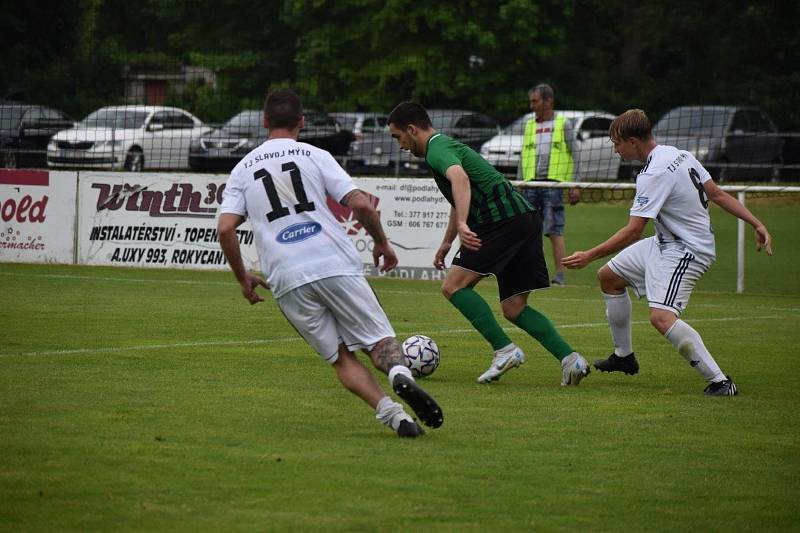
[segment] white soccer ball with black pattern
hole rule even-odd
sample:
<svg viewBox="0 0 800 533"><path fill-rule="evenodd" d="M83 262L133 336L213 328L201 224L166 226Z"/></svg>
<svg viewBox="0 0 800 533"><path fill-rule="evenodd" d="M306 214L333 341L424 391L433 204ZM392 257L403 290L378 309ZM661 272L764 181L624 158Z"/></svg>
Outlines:
<svg viewBox="0 0 800 533"><path fill-rule="evenodd" d="M439 348L435 341L428 337L423 335L413 335L404 341L402 345L402 349L405 359L406 365L415 377L424 377L433 373L439 365L440 359L440 355Z"/></svg>

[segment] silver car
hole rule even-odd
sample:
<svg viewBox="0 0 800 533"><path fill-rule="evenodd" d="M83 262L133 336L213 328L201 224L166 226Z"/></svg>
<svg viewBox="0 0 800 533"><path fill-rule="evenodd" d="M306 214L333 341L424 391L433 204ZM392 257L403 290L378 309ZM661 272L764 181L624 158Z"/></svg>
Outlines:
<svg viewBox="0 0 800 533"><path fill-rule="evenodd" d="M140 171L144 169L189 169L189 146L192 140L211 130L197 118L184 110L172 107L131 105L100 108L87 116L73 129L62 131L53 136L47 146L47 165L53 168L82 168L123 169L131 171Z"/></svg>
<svg viewBox="0 0 800 533"><path fill-rule="evenodd" d="M605 181L619 179L621 171L619 156L615 153L608 136L608 130L615 115L601 111L570 111L554 111L573 121L577 150L574 156L578 165L580 179L588 181ZM535 113L529 113L517 119L499 134L483 144L480 151L481 155L500 171L511 177L516 177L523 143L524 130L527 122L535 117Z"/></svg>

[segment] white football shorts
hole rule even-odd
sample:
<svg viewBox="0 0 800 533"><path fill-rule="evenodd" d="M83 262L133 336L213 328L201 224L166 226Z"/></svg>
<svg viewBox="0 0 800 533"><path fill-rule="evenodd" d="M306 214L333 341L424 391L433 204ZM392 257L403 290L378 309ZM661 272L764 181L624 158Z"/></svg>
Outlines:
<svg viewBox="0 0 800 533"><path fill-rule="evenodd" d="M668 310L679 316L687 306L692 291L696 283L708 268L697 261L694 254L684 246L674 244L661 248L655 237L650 237L633 244L623 250L606 264L612 271L627 281L639 298L646 296L650 307Z"/></svg>
<svg viewBox="0 0 800 533"><path fill-rule="evenodd" d="M394 337L395 333L373 290L364 277L358 276L335 276L314 281L291 290L276 300L282 312L302 336L319 354L328 363L335 363L338 358L338 347L341 342L351 351L362 349L370 350L381 340L388 337Z"/></svg>

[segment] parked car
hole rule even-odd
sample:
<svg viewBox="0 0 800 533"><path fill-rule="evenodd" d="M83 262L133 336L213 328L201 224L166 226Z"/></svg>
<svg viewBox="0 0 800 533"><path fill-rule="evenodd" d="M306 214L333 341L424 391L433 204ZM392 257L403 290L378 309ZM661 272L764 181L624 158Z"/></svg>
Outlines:
<svg viewBox="0 0 800 533"><path fill-rule="evenodd" d="M391 136L387 127L363 134L361 139L354 144L351 156L351 162L356 169L367 171L391 171L395 169L406 171L417 171L426 169L423 161L407 152L401 151L397 143ZM431 119L432 125L436 130L448 135L478 151L483 142L500 132L500 127L494 119L486 115L472 111L464 110L430 109L428 113Z"/></svg>
<svg viewBox="0 0 800 533"><path fill-rule="evenodd" d="M131 105L100 108L90 114L73 129L59 132L51 139L47 149L47 165L56 168L69 167L115 169L138 171L145 169L179 169L188 168L189 146L191 140L210 130L198 118L184 110L172 107Z"/></svg>
<svg viewBox="0 0 800 533"><path fill-rule="evenodd" d="M554 112L572 121L575 135L576 151L573 155L577 162L579 170L579 177L584 180L597 181L614 180L619 178L621 173L620 158L614 151L608 136L608 130L615 115L602 111L587 111L562 110ZM499 134L483 144L480 151L482 156L500 171L512 178L516 178L523 141L524 132L527 122L535 117L535 113L528 113L514 121Z"/></svg>
<svg viewBox="0 0 800 533"><path fill-rule="evenodd" d="M342 128L351 131L354 136L354 142L359 141L365 133L372 133L388 127L387 116L379 113L367 112L332 112L329 114L340 123Z"/></svg>
<svg viewBox="0 0 800 533"><path fill-rule="evenodd" d="M761 110L755 107L717 106L684 106L670 110L656 124L652 130L658 144L671 145L690 152L702 163L716 180L753 180L757 179L778 180L782 163L783 140L772 120Z"/></svg>
<svg viewBox="0 0 800 533"><path fill-rule="evenodd" d="M263 110L245 110L232 117L221 127L194 140L189 148L189 165L193 170L204 171L229 171L251 150L266 140L268 132L263 125ZM298 139L328 151L335 156L342 156L347 154L354 135L348 130L344 130L333 117L323 113L305 110L305 127L301 129Z"/></svg>
<svg viewBox="0 0 800 533"><path fill-rule="evenodd" d="M75 123L71 117L62 111L44 106L27 104L19 102L4 101L0 106L0 164L5 168L45 167L47 145L51 137L59 131L73 127Z"/></svg>

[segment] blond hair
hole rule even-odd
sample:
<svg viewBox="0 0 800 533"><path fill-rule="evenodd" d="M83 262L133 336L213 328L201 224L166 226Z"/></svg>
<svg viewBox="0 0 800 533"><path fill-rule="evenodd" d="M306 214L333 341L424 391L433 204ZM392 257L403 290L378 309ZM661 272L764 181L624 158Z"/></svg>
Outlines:
<svg viewBox="0 0 800 533"><path fill-rule="evenodd" d="M612 140L625 140L631 138L635 138L644 141L652 138L652 125L645 112L640 109L629 109L614 119L609 128L609 135Z"/></svg>

